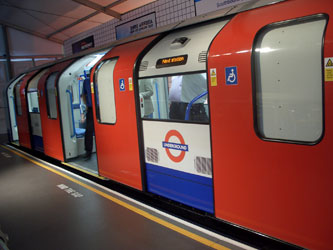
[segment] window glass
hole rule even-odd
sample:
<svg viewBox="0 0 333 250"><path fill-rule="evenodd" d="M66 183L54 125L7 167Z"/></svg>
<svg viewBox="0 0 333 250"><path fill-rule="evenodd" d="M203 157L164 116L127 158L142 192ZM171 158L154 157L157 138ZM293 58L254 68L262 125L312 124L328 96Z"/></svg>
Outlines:
<svg viewBox="0 0 333 250"><path fill-rule="evenodd" d="M38 92L36 91L31 91L33 92L28 92L27 96L28 100L28 105L30 114L31 113L39 113L38 95Z"/></svg>
<svg viewBox="0 0 333 250"><path fill-rule="evenodd" d="M139 80L139 90L140 98L141 116L142 118L175 120L205 122L209 121L208 103L207 80L206 73L197 73L195 74L188 74L162 77L142 79Z"/></svg>
<svg viewBox="0 0 333 250"><path fill-rule="evenodd" d="M22 115L21 99L20 98L20 89L22 80L21 82L20 80L20 84L19 82L15 87L15 99L16 107L17 115Z"/></svg>
<svg viewBox="0 0 333 250"><path fill-rule="evenodd" d="M59 72L54 72L47 78L46 85L46 91L47 109L48 117L52 119L57 119L57 111L56 94L56 90L55 81L57 76Z"/></svg>
<svg viewBox="0 0 333 250"><path fill-rule="evenodd" d="M301 22L297 21L275 25L267 28L257 35L255 45L254 59L255 75L256 107L256 128L260 136L264 138L292 141L307 142L314 142L320 139L323 132L323 101L322 56L323 36L326 23L326 19L315 18L317 19L308 20Z"/></svg>
<svg viewBox="0 0 333 250"><path fill-rule="evenodd" d="M97 119L100 123L115 124L116 122L116 113L114 92L114 88L113 73L115 65L116 65L117 59L112 59L103 62L98 68L95 74L95 79L94 77L95 83L94 88L95 92L96 112Z"/></svg>

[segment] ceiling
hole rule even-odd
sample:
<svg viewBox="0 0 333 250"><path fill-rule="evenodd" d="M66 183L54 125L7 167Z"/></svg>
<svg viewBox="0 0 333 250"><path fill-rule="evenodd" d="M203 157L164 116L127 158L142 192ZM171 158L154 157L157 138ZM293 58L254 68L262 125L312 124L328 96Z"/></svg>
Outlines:
<svg viewBox="0 0 333 250"><path fill-rule="evenodd" d="M0 0L0 23L7 26L41 37L60 43L76 35L115 18L121 18L121 15L147 4L157 0Z"/></svg>

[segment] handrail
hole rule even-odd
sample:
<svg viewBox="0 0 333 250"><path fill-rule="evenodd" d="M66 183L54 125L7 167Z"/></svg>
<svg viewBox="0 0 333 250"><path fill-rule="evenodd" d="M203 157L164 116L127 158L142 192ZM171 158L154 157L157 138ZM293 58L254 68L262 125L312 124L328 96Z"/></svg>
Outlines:
<svg viewBox="0 0 333 250"><path fill-rule="evenodd" d="M15 124L14 127L17 127L16 112L15 107L15 103L14 96L10 96L10 98L11 98L13 103L14 117Z"/></svg>
<svg viewBox="0 0 333 250"><path fill-rule="evenodd" d="M206 95L208 94L208 91L206 91L201 94L192 99L190 103L187 106L185 116L185 120L189 120L189 118L190 110L194 102Z"/></svg>
<svg viewBox="0 0 333 250"><path fill-rule="evenodd" d="M160 111L159 98L158 90L159 92L158 83L156 80L155 84L156 94L157 101L158 111L158 119L161 119Z"/></svg>
<svg viewBox="0 0 333 250"><path fill-rule="evenodd" d="M71 110L72 122L73 134L71 134L71 138L75 137L76 136L75 127L74 115L73 110L73 105L72 94L70 90L66 90L66 94L67 93L69 94L70 102Z"/></svg>
<svg viewBox="0 0 333 250"><path fill-rule="evenodd" d="M78 83L79 91L79 98L80 112L80 116L83 112L81 109L81 82L85 82L81 80L81 77L84 77L86 75L84 71L84 74L79 76L80 78L80 79ZM84 87L84 86L82 83L82 92Z"/></svg>

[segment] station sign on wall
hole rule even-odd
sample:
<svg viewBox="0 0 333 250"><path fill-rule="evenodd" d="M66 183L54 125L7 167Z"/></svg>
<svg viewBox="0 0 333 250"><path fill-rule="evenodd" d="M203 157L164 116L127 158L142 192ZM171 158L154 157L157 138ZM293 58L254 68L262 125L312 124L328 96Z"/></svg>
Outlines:
<svg viewBox="0 0 333 250"><path fill-rule="evenodd" d="M129 36L156 28L156 13L154 12L152 13L151 13L133 20L122 24L117 26L116 27L116 39L118 40Z"/></svg>
<svg viewBox="0 0 333 250"><path fill-rule="evenodd" d="M94 47L94 36L90 36L77 42L72 44L72 53L74 54L87 49Z"/></svg>
<svg viewBox="0 0 333 250"><path fill-rule="evenodd" d="M242 3L252 1L250 0L193 0L195 1L196 15L199 15L214 11L230 7L237 5Z"/></svg>

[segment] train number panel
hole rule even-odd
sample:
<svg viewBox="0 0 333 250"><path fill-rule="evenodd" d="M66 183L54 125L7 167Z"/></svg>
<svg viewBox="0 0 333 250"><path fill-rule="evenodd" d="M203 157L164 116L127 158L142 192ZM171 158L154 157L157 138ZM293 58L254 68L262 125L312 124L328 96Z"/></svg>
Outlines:
<svg viewBox="0 0 333 250"><path fill-rule="evenodd" d="M145 159L147 175L147 185L148 191L205 211L214 213L213 198L211 154L209 125L203 124L193 124L170 122L147 121L143 121L143 128L145 151Z"/></svg>

